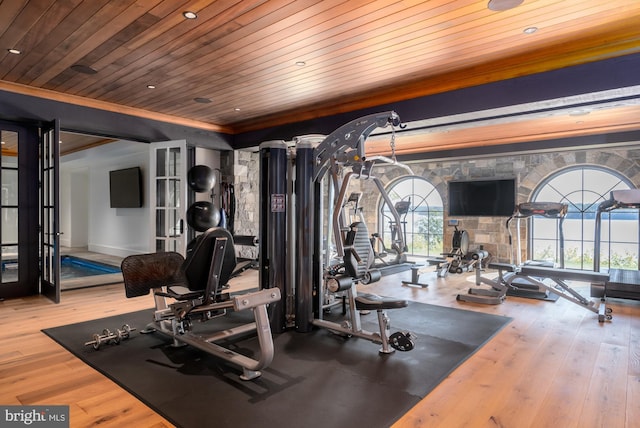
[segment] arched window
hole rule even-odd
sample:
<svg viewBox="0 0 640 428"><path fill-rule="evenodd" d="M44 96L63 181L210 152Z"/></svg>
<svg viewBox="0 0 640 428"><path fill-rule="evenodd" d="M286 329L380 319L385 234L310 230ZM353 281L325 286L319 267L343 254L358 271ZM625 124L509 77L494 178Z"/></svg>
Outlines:
<svg viewBox="0 0 640 428"><path fill-rule="evenodd" d="M603 201L609 199L611 191L633 188L632 183L616 171L596 166L580 166L564 169L554 174L542 182L533 192L531 201L546 202L560 202L568 204L568 212L564 222L564 251L565 267L588 270L593 270L594 240L594 227L597 207ZM601 252L601 269L613 268L638 269L639 241L639 221L638 210L621 210L603 214L602 221ZM556 220L532 217L529 244L529 253L535 259L558 259L559 240Z"/></svg>
<svg viewBox="0 0 640 428"><path fill-rule="evenodd" d="M441 196L432 184L423 178L414 176L401 178L391 183L387 190L391 200L395 204L400 201L410 201L409 208L406 214L400 215L406 235L406 242L408 249L408 255L420 256L439 255L443 252L443 202ZM378 211L379 215L378 222L381 235L387 249L391 246L394 223L393 218L385 201L380 199Z"/></svg>

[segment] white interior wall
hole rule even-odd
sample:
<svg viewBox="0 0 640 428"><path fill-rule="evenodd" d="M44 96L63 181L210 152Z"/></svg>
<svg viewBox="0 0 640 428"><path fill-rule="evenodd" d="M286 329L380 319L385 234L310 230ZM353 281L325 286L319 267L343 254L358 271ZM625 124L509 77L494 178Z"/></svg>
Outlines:
<svg viewBox="0 0 640 428"><path fill-rule="evenodd" d="M71 219L72 228L73 232L70 241L70 247L84 247L88 245L88 238L89 202L88 198L89 194L89 169L76 171L71 174L71 181L70 185L71 195L71 210L72 214Z"/></svg>
<svg viewBox="0 0 640 428"><path fill-rule="evenodd" d="M214 171L216 179L216 183L214 189L217 197L219 196L220 162L220 151L197 147L195 150L195 165L206 165ZM207 192L196 193L195 198L196 201L207 201L211 200L211 193Z"/></svg>
<svg viewBox="0 0 640 428"><path fill-rule="evenodd" d="M61 235L60 244L65 247L88 247L88 185L89 179L88 168L80 168L72 170L61 168L60 175L60 227Z"/></svg>
<svg viewBox="0 0 640 428"><path fill-rule="evenodd" d="M61 245L69 247L86 247L91 251L124 257L128 255L154 251L151 247L149 184L149 144L120 141L65 156L61 160L60 183L60 209ZM109 171L136 166L141 167L144 184L143 191L144 204L142 208L110 208L109 197ZM196 148L195 158L197 165L207 165L216 172L216 196L219 196L219 181L220 153L216 150ZM210 200L210 192L196 194L196 200Z"/></svg>
<svg viewBox="0 0 640 428"><path fill-rule="evenodd" d="M59 211L60 244L62 247L70 247L71 238L73 231L71 219L71 200L70 179L71 171L67 170L63 170L61 168L59 176L59 200L60 204Z"/></svg>
<svg viewBox="0 0 640 428"><path fill-rule="evenodd" d="M133 254L150 252L150 217L148 184L143 186L143 208L110 208L109 193L109 171L137 166L141 168L143 183L147 183L149 179L149 144L119 141L62 157L61 162L61 229L64 233L61 243L71 246L85 246L91 251L124 257Z"/></svg>
<svg viewBox="0 0 640 428"><path fill-rule="evenodd" d="M145 191L143 207L137 208L111 208L109 198L109 171L113 170L139 166L142 171L143 182L148 181L148 152L121 159L115 160L113 164L97 166L91 169L89 176L88 249L90 251L119 256L126 256L132 254L149 252L149 200Z"/></svg>

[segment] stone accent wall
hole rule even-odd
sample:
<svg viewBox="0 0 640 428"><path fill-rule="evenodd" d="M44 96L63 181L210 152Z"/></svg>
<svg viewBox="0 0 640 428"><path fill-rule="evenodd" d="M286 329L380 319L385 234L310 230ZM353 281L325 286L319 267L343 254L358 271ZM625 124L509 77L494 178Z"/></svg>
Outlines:
<svg viewBox="0 0 640 428"><path fill-rule="evenodd" d="M498 178L517 178L517 203L529 201L533 191L540 182L552 174L568 167L580 165L596 165L618 171L640 188L640 142L636 146L607 149L572 150L543 153L506 155L473 159L467 158L446 160L420 161L409 163L414 173L430 181L441 195L445 208L445 249L449 249L452 238L453 229L446 226L448 219L447 182L454 180L464 180ZM237 203L236 234L258 234L259 154L246 151L235 151L234 175ZM461 228L469 233L471 249L481 245L492 255L493 259L506 262L510 260L511 252L505 217L459 217ZM380 198L373 181L354 180L353 191L361 191L363 195L361 202L370 231L377 230L377 208ZM379 165L374 168L375 175L387 186L397 179L406 175L406 171L396 166ZM522 232L522 248L526 252L526 235ZM523 260L527 258L523 253Z"/></svg>
<svg viewBox="0 0 640 428"><path fill-rule="evenodd" d="M443 200L445 208L445 220L444 235L445 249L451 244L453 229L446 226L449 218L447 214L448 200L447 182L454 180L465 180L499 178L517 178L517 203L529 201L533 192L540 182L551 175L568 167L580 165L595 165L612 169L619 172L640 188L640 148L629 148L565 151L544 153L508 155L475 159L460 159L413 162L409 164L416 175L426 178L435 186ZM455 217L461 221L461 228L469 233L471 249L481 245L490 253L494 260L506 262L510 261L511 251L505 217ZM377 170L382 181L389 184L400 174L405 174L400 168L386 166ZM521 236L522 259L526 260L526 234L523 229ZM372 205L374 213L377 201Z"/></svg>
<svg viewBox="0 0 640 428"><path fill-rule="evenodd" d="M226 152L222 159L223 175L234 186L236 201L236 211L234 221L234 234L241 235L258 236L259 230L259 153L248 151L237 150L232 152ZM258 257L258 247L236 246L238 257L254 259Z"/></svg>

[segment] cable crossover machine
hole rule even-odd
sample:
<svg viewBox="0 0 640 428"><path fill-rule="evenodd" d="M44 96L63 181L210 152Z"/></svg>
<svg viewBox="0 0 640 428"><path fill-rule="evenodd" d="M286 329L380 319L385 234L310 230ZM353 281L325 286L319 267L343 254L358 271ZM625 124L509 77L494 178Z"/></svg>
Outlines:
<svg viewBox="0 0 640 428"><path fill-rule="evenodd" d="M348 189L352 180L369 180L374 183L382 198L388 206L396 228L394 247L398 249L396 259L406 261L406 249L400 216L381 182L373 173L375 162L381 162L398 166L413 174L408 166L395 162L395 128L401 125L399 117L394 111L366 116L349 122L327 136L311 135L296 138L289 144L282 140L265 142L260 145L260 280L264 287L269 284L279 287L283 299L270 305L271 327L276 332L291 328L303 333L322 328L345 337L355 336L381 345L380 353L391 353L395 350L408 351L414 348L413 335L405 330L390 334L388 310L400 309L409 305L406 300L358 294L357 285L380 280L381 272L373 266L376 258L367 226L361 218L351 221L347 207L352 194ZM374 129L388 127L392 129L391 145L393 156L389 158L379 156L366 158L365 141ZM361 312L376 311L378 320L378 331L371 332L364 329L361 322ZM342 307L341 313L336 315L333 307Z"/></svg>

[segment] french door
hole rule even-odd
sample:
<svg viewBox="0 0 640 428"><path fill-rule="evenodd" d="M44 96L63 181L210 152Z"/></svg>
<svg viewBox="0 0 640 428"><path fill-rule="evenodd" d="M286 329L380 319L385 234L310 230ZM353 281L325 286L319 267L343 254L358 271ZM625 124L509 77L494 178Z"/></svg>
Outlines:
<svg viewBox="0 0 640 428"><path fill-rule="evenodd" d="M39 168L39 145L40 127L30 123L0 121L0 139L2 143L2 150L0 156L0 273L0 298L12 298L36 294L40 292L40 276L41 272L39 230L40 203Z"/></svg>
<svg viewBox="0 0 640 428"><path fill-rule="evenodd" d="M174 251L186 255L186 234L187 184L186 180L187 170L187 148L185 140L163 142L152 143L150 153L150 184L151 234L152 240L151 247L155 252Z"/></svg>
<svg viewBox="0 0 640 428"><path fill-rule="evenodd" d="M40 211L40 263L41 279L40 292L58 304L60 300L60 255L59 206L59 123L55 121L46 125L41 129L40 152L40 194L41 198Z"/></svg>

